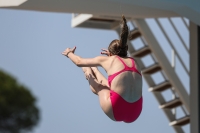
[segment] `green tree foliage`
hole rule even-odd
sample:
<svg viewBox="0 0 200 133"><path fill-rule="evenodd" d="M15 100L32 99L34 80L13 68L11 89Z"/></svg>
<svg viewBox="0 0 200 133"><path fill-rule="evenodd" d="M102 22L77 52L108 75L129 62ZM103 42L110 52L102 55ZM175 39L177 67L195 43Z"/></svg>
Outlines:
<svg viewBox="0 0 200 133"><path fill-rule="evenodd" d="M34 126L38 123L39 119L39 110L35 105L36 100L29 90L25 87L21 85L19 85L15 79L11 76L0 70L0 133L20 133L24 132L31 131Z"/></svg>

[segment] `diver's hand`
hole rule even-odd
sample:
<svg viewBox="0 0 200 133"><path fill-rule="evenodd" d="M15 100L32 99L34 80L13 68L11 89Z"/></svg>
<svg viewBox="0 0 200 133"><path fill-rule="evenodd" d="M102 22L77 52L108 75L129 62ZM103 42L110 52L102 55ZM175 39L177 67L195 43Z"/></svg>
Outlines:
<svg viewBox="0 0 200 133"><path fill-rule="evenodd" d="M76 49L76 45L74 48L68 48L64 50L66 51L62 52L62 56L63 55L68 57L68 55L70 52L74 53Z"/></svg>
<svg viewBox="0 0 200 133"><path fill-rule="evenodd" d="M102 50L101 54L104 55L110 56L110 52L106 49L100 49Z"/></svg>

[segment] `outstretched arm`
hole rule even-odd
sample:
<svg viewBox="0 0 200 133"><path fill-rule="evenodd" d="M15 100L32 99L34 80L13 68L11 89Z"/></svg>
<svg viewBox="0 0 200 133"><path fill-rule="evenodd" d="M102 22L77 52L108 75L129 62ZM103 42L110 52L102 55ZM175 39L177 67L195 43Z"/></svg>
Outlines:
<svg viewBox="0 0 200 133"><path fill-rule="evenodd" d="M62 54L68 57L73 63L79 67L91 67L102 66L102 68L107 61L108 61L108 57L104 56L98 56L94 58L82 58L79 56L75 54L74 53L74 52L76 48L75 46L73 49L67 48Z"/></svg>

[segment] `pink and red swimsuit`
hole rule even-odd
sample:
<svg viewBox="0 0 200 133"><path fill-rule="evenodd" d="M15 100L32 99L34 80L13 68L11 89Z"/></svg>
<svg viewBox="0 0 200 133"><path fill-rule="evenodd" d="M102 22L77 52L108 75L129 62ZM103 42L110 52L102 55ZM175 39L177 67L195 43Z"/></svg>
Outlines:
<svg viewBox="0 0 200 133"><path fill-rule="evenodd" d="M134 102L130 103L125 100L117 93L110 89L110 96L113 112L114 116L116 121L123 121L127 123L130 123L136 120L139 116L142 110L142 107L143 99L141 95L140 99ZM111 88L111 83L114 78L119 74L123 72L128 71L135 72L141 75L135 67L134 59L132 58L131 57L133 67L128 67L121 58L117 56L118 59L123 63L124 67L124 69L116 73L109 76L108 79L108 83Z"/></svg>

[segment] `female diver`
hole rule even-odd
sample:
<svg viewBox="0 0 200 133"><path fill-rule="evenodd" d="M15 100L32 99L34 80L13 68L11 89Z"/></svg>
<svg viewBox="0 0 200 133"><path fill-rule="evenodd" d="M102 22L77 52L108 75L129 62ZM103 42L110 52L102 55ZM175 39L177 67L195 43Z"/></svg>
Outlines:
<svg viewBox="0 0 200 133"><path fill-rule="evenodd" d="M71 59L71 61L79 67L81 66L86 78L89 82L90 87L93 93L97 94L99 97L100 105L105 114L111 119L115 121L123 121L127 123L134 122L139 116L142 110L143 99L142 96L142 78L138 64L131 57L127 57L127 53L128 47L127 42L129 31L126 21L125 17L122 15L122 31L120 36L120 40L115 39L109 44L108 50L105 49L100 53L108 56L98 56L94 58L82 58L74 54L76 47L72 48L73 49L67 48L62 54ZM104 68L108 75L108 80L98 71L97 66L100 66Z"/></svg>

